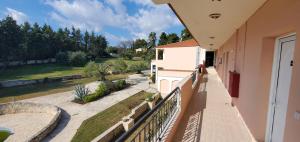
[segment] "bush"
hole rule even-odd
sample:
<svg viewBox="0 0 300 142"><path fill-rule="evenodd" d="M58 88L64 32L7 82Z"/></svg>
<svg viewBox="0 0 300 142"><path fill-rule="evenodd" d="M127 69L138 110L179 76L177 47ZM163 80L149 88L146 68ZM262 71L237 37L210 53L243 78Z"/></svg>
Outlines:
<svg viewBox="0 0 300 142"><path fill-rule="evenodd" d="M148 95L145 100L148 102L150 102L154 101L154 97L151 93L151 95Z"/></svg>
<svg viewBox="0 0 300 142"><path fill-rule="evenodd" d="M99 99L99 98L104 96L109 93L109 92L105 83L100 83L98 86L98 87L95 92L95 93L88 95L84 96L83 100L85 104L86 103L91 102L96 100Z"/></svg>
<svg viewBox="0 0 300 142"><path fill-rule="evenodd" d="M133 53L134 55L133 51L129 50L126 50L125 52L121 54L121 58L122 57L127 60L131 60L133 57Z"/></svg>
<svg viewBox="0 0 300 142"><path fill-rule="evenodd" d="M85 66L83 71L85 76L87 77L91 77L95 75L97 73L95 73L97 68L97 64L93 61L89 61L91 62L87 62L89 63L85 65L87 66Z"/></svg>
<svg viewBox="0 0 300 142"><path fill-rule="evenodd" d="M74 90L75 92L75 97L77 98L74 98L82 101L83 101L86 96L90 93L90 90L83 85L77 85L77 87L76 85Z"/></svg>
<svg viewBox="0 0 300 142"><path fill-rule="evenodd" d="M65 65L69 63L69 60L68 53L64 52L58 52L55 57L56 58L56 62L59 64Z"/></svg>
<svg viewBox="0 0 300 142"><path fill-rule="evenodd" d="M146 63L142 62L137 62L139 63L135 63L131 64L128 68L128 71L139 73L141 73L141 71L147 69L148 67Z"/></svg>
<svg viewBox="0 0 300 142"><path fill-rule="evenodd" d="M118 80L115 84L115 86L116 90L120 90L125 88L127 84L125 80Z"/></svg>
<svg viewBox="0 0 300 142"><path fill-rule="evenodd" d="M156 75L154 73L151 77L152 84L153 83L157 82L156 81Z"/></svg>
<svg viewBox="0 0 300 142"><path fill-rule="evenodd" d="M119 59L119 60L114 61L112 65L112 72L115 73L124 73L128 70L127 69L128 66L124 60Z"/></svg>
<svg viewBox="0 0 300 142"><path fill-rule="evenodd" d="M96 90L95 94L100 97L105 95L109 92L106 84L104 83L100 83L98 86L97 90Z"/></svg>
<svg viewBox="0 0 300 142"><path fill-rule="evenodd" d="M85 53L81 51L78 51L74 52L70 52L69 55L69 61L71 65L76 66L83 66L85 65L87 61L87 57Z"/></svg>

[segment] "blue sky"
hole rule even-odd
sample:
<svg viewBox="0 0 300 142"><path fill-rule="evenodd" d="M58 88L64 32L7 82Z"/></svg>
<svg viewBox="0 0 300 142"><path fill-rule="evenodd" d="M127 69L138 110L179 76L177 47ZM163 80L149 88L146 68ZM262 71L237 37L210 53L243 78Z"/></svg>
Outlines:
<svg viewBox="0 0 300 142"><path fill-rule="evenodd" d="M111 46L112 45L116 45L121 41L126 40L130 40L138 38L146 38L149 32L154 31L159 35L162 31L169 33L174 32L179 34L183 28L183 26L171 10L167 5L154 5L151 0L0 0L0 18L4 18L5 16L10 15L21 25L25 20L31 23L38 22L41 26L45 23L50 24L55 29L62 27L69 27L73 26L82 30L94 31L99 34L106 36Z"/></svg>

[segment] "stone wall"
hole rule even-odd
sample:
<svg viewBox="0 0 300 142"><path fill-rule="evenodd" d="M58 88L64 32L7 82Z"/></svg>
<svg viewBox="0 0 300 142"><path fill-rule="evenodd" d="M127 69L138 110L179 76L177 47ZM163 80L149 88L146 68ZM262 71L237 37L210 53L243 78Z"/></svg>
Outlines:
<svg viewBox="0 0 300 142"><path fill-rule="evenodd" d="M55 63L56 61L56 59L54 58L48 58L50 59L40 60L36 60L20 61L11 61L7 63L1 62L0 63L0 67L6 66L13 67L17 66L28 65L40 64Z"/></svg>
<svg viewBox="0 0 300 142"><path fill-rule="evenodd" d="M23 113L44 113L51 114L52 116L52 118L49 124L47 125L41 130L35 133L32 137L25 141L35 142L39 142L40 141L48 135L57 125L60 119L61 115L61 110L57 107L53 105L45 104L40 104L24 102L16 102L14 103L0 104L0 115L8 114Z"/></svg>
<svg viewBox="0 0 300 142"><path fill-rule="evenodd" d="M115 140L122 134L126 131L125 130L121 121L119 122L104 132L93 140L92 142L111 142Z"/></svg>
<svg viewBox="0 0 300 142"><path fill-rule="evenodd" d="M37 84L53 82L62 81L67 80L78 79L82 78L82 75L72 75L68 76L59 77L47 78L46 76L46 78L30 80L12 80L4 81L0 81L0 88L3 87L3 88L8 87L22 86L26 85Z"/></svg>
<svg viewBox="0 0 300 142"><path fill-rule="evenodd" d="M104 132L93 140L92 142L112 142L114 141L124 133L125 133L126 130L125 129L126 126L123 125L127 125L122 121L119 121L119 122ZM145 101L133 109L129 115L124 117L125 118L133 119L134 123L138 121L138 119L150 110L150 106L149 106L148 102ZM160 94L155 94L154 97L155 98L153 103L155 104L159 99L157 98L161 97Z"/></svg>

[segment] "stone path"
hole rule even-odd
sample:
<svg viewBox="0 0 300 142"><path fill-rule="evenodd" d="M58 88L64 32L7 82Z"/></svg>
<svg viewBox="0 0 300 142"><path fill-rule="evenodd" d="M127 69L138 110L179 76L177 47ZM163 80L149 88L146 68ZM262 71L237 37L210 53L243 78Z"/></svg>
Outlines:
<svg viewBox="0 0 300 142"><path fill-rule="evenodd" d="M93 102L83 105L71 102L74 98L74 95L72 91L66 92L45 96L23 100L22 101L38 103L44 103L51 104L55 105L59 107L63 110L62 117L58 126L44 141L59 142L66 141L71 141L72 137L73 137L83 121L96 114L123 100L139 92L140 91L145 90L148 92L156 92L156 89L149 85L149 81L148 81L147 77L136 74L128 77L127 81L136 84L126 89L113 93L103 98ZM94 82L86 85L92 92L98 87L99 82Z"/></svg>

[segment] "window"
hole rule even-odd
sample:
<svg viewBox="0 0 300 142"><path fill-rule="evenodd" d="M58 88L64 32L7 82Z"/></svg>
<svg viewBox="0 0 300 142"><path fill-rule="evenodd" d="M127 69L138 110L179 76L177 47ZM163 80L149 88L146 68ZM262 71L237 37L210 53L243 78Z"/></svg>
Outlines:
<svg viewBox="0 0 300 142"><path fill-rule="evenodd" d="M163 58L164 50L158 50L158 60L163 60Z"/></svg>

